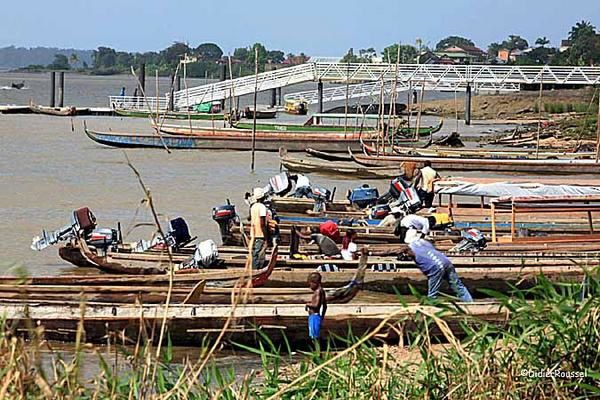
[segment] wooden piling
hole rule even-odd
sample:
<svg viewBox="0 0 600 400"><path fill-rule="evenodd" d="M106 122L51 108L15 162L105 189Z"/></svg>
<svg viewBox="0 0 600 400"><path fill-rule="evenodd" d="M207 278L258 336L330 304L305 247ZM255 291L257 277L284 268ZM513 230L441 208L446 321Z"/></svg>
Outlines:
<svg viewBox="0 0 600 400"><path fill-rule="evenodd" d="M277 89L277 105L280 106L282 105L282 89L283 88L279 87Z"/></svg>
<svg viewBox="0 0 600 400"><path fill-rule="evenodd" d="M139 84L142 92L145 93L146 72L145 63L141 63L139 70Z"/></svg>
<svg viewBox="0 0 600 400"><path fill-rule="evenodd" d="M58 107L63 107L64 105L64 78L65 74L64 71L60 71L58 75Z"/></svg>
<svg viewBox="0 0 600 400"><path fill-rule="evenodd" d="M55 88L56 74L53 70L51 73L50 71L50 100L49 104L50 108L55 106Z"/></svg>
<svg viewBox="0 0 600 400"><path fill-rule="evenodd" d="M170 83L170 88L169 92L170 94L169 96L168 111L173 111L174 109L174 92L175 74L171 72L169 81Z"/></svg>
<svg viewBox="0 0 600 400"><path fill-rule="evenodd" d="M472 92L470 83L467 83L466 89L465 108L465 124L470 126L471 122L471 110L472 96Z"/></svg>
<svg viewBox="0 0 600 400"><path fill-rule="evenodd" d="M323 83L320 79L318 82L317 88L318 98L318 110L317 108L319 114L323 113ZM320 123L320 118L319 116L315 122L318 124Z"/></svg>
<svg viewBox="0 0 600 400"><path fill-rule="evenodd" d="M223 63L221 65L220 77L220 81L225 81L227 78L227 64ZM225 99L223 99L220 101L221 105L221 110L224 110L225 106Z"/></svg>
<svg viewBox="0 0 600 400"><path fill-rule="evenodd" d="M275 107L277 98L276 88L272 88L271 91L271 99L270 106L271 108Z"/></svg>
<svg viewBox="0 0 600 400"><path fill-rule="evenodd" d="M251 165L251 171L254 171L255 167L255 155L256 147L255 149L256 139L256 126L257 104L258 82L258 47L255 46L255 55L254 59L255 63L255 83L253 101L253 117L252 140Z"/></svg>
<svg viewBox="0 0 600 400"><path fill-rule="evenodd" d="M181 77L182 76L178 75L176 77L176 91L180 91L181 89Z"/></svg>

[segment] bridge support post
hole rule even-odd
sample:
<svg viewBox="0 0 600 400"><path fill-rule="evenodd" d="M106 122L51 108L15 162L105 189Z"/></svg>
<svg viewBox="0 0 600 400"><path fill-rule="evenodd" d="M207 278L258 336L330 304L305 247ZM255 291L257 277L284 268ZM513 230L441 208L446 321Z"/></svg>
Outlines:
<svg viewBox="0 0 600 400"><path fill-rule="evenodd" d="M317 112L319 113L323 113L323 83L320 79L317 86L318 104ZM320 123L320 117L318 117L315 121L316 124Z"/></svg>
<svg viewBox="0 0 600 400"><path fill-rule="evenodd" d="M222 65L221 63L220 81L225 81L227 76L227 64L223 63ZM221 110L224 110L225 106L225 99L223 99L220 101L221 105Z"/></svg>
<svg viewBox="0 0 600 400"><path fill-rule="evenodd" d="M277 98L277 88L273 88L272 90L271 88L271 99L270 106L271 108L275 107Z"/></svg>
<svg viewBox="0 0 600 400"><path fill-rule="evenodd" d="M58 107L63 107L64 105L64 78L65 74L64 71L60 71L58 75Z"/></svg>
<svg viewBox="0 0 600 400"><path fill-rule="evenodd" d="M465 124L470 126L471 122L471 115L472 93L472 89L470 83L467 83L466 89L465 104Z"/></svg>
<svg viewBox="0 0 600 400"><path fill-rule="evenodd" d="M56 72L52 71L51 73L50 71L50 99L49 106L54 108L55 104L55 86L56 76Z"/></svg>
<svg viewBox="0 0 600 400"><path fill-rule="evenodd" d="M145 93L146 72L145 63L141 63L139 70L139 84L142 92ZM143 96L141 92L140 95L141 96Z"/></svg>

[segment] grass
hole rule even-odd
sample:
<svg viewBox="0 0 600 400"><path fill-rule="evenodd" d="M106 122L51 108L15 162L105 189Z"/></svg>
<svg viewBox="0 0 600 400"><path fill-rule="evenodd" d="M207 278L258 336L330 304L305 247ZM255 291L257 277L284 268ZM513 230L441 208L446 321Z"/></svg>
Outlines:
<svg viewBox="0 0 600 400"><path fill-rule="evenodd" d="M81 378L82 345L77 342L75 355L65 360L52 350L51 374L41 366L40 351L47 347L40 327L30 327L30 341L12 335L8 325L3 323L0 330L0 398L60 398L119 399L142 398L210 399L371 399L427 398L432 399L513 399L536 398L571 399L600 398L600 281L597 271L587 278L584 294L581 284L552 284L542 277L535 288L525 291L514 290L509 296L487 290L487 295L496 299L511 312L511 317L502 327L478 320L463 324L464 337L454 336L440 315L418 315L413 321L419 328L401 336L406 349L419 355L408 360L397 359L392 347L376 345L372 339L355 337L348 333L344 350L335 349L325 342L322 349L304 353L300 362L290 366L289 343L273 343L265 334L256 348L238 347L256 354L262 360L262 370L237 377L233 368L219 368L213 359L204 363L209 348L207 342L199 346L200 360L172 364L172 348L168 336L159 357L150 343L141 343L132 354L121 348L115 358L110 360L97 351L95 356L102 372L89 382ZM445 344L442 351L429 333L432 329L441 330ZM461 313L460 307L450 302L439 303L443 309Z"/></svg>

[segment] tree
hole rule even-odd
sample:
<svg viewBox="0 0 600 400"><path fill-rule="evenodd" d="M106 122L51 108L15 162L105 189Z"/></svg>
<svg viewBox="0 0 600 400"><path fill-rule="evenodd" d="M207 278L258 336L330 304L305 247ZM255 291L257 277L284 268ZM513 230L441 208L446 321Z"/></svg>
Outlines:
<svg viewBox="0 0 600 400"><path fill-rule="evenodd" d="M98 49L94 51L92 57L94 68L98 70L114 68L116 64L116 53L114 49L106 47L98 47Z"/></svg>
<svg viewBox="0 0 600 400"><path fill-rule="evenodd" d="M161 63L165 64L169 67L174 68L178 65L180 60L186 53L191 54L192 52L190 47L186 43L180 42L174 42L174 43L159 53L161 59Z"/></svg>
<svg viewBox="0 0 600 400"><path fill-rule="evenodd" d="M518 35L509 35L508 39L501 43L501 47L508 50L508 60L510 60L512 53L516 50L523 50L529 47L527 40L523 38Z"/></svg>
<svg viewBox="0 0 600 400"><path fill-rule="evenodd" d="M350 48L346 54L340 61L344 63L358 63L358 56L355 55L354 52L353 48Z"/></svg>
<svg viewBox="0 0 600 400"><path fill-rule="evenodd" d="M535 44L538 46L543 48L544 47L550 43L550 41L547 37L543 36L545 37L540 37L536 39Z"/></svg>
<svg viewBox="0 0 600 400"><path fill-rule="evenodd" d="M285 58L285 55L283 51L276 50L272 50L267 52L267 59L271 61L273 63L279 64L283 62Z"/></svg>
<svg viewBox="0 0 600 400"><path fill-rule="evenodd" d="M234 49L233 56L234 58L243 62L244 62L248 59L249 55L249 51L248 48L245 48L241 47L243 48L238 48Z"/></svg>
<svg viewBox="0 0 600 400"><path fill-rule="evenodd" d="M221 59L223 55L222 49L217 45L213 43L202 43L195 49L195 53L201 60L210 61L217 61Z"/></svg>
<svg viewBox="0 0 600 400"><path fill-rule="evenodd" d="M76 53L72 53L69 58L69 64L74 67L79 61L79 58Z"/></svg>
<svg viewBox="0 0 600 400"><path fill-rule="evenodd" d="M492 42L488 47L488 55L491 57L497 57L499 50L503 49L502 48L502 44L496 42Z"/></svg>
<svg viewBox="0 0 600 400"><path fill-rule="evenodd" d="M592 24L586 21L577 22L572 28L569 34L569 38L571 41L571 46L568 51L567 60L569 64L582 66L596 64L600 63L600 36L597 34L596 29Z"/></svg>
<svg viewBox="0 0 600 400"><path fill-rule="evenodd" d="M393 44L383 49L385 50L381 53L385 62L395 63L397 59L398 53L398 47L400 47L400 63L414 63L417 56L417 50L414 46L410 45L403 45Z"/></svg>
<svg viewBox="0 0 600 400"><path fill-rule="evenodd" d="M61 70L70 69L69 61L68 57L62 54L55 54L54 59L52 63L48 65L48 68L54 70Z"/></svg>
<svg viewBox="0 0 600 400"><path fill-rule="evenodd" d="M457 36L448 36L437 43L436 47L436 51L441 51L449 47L456 46L460 47L461 46L475 46L474 42L469 39L463 37Z"/></svg>

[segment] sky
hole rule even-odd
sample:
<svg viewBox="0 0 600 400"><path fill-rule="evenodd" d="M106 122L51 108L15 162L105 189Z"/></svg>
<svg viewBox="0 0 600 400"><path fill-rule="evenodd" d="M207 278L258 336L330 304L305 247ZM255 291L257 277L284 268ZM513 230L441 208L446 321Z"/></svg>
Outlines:
<svg viewBox="0 0 600 400"><path fill-rule="evenodd" d="M85 49L94 49L102 45L125 51L147 51L163 49L175 41L183 41L194 47L203 42L216 42L228 55L237 47L244 47L260 41L269 49L295 53L303 52L313 56L341 56L351 47L355 49L373 47L380 51L386 46L398 42L412 44L420 37L426 45L433 46L441 39L452 34L471 38L479 47L486 49L489 43L503 40L510 34L520 34L533 44L538 36L547 36L553 45L558 45L577 21L586 20L600 28L600 3L596 0L441 0L437 1L365 0L236 1L232 0L70 0L62 2L43 0L30 0L24 3L4 0L0 33L0 47L11 45L27 47L40 46Z"/></svg>

